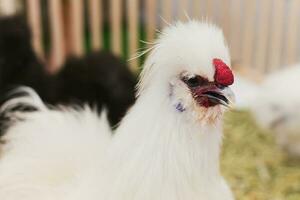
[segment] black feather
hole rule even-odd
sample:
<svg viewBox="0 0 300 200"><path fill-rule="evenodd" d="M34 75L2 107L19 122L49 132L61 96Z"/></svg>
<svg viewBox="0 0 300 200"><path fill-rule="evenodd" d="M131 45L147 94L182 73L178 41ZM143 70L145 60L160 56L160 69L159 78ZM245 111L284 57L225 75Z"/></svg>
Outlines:
<svg viewBox="0 0 300 200"><path fill-rule="evenodd" d="M76 57L70 57L62 67L60 71L55 75L48 74L43 63L38 59L31 45L31 33L23 16L12 16L10 17L4 17L0 18L0 98L3 102L14 97L5 98L8 90L23 85L28 86L33 88L47 104L71 104L82 105L84 102L97 107L99 113L103 107L107 107L109 121L114 127L124 115L129 106L133 104L134 100L134 88L136 81L135 77L131 74L127 65L119 58L108 52L94 52L86 55L80 58ZM11 112L18 110L23 112L34 111L34 108L24 109L24 105L20 105L16 110L12 110L0 113L0 136L4 133L11 119L9 117Z"/></svg>

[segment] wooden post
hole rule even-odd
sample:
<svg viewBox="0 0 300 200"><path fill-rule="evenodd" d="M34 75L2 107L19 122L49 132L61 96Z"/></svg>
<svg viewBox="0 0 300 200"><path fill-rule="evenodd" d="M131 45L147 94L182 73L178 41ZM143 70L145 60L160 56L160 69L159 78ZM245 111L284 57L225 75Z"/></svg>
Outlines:
<svg viewBox="0 0 300 200"><path fill-rule="evenodd" d="M102 43L103 35L102 36L103 29L102 22L103 24L102 13L102 0L89 0L88 4L89 6L89 15L90 25L91 37L92 49L94 50L98 50L102 47Z"/></svg>
<svg viewBox="0 0 300 200"><path fill-rule="evenodd" d="M152 42L154 40L157 26L156 19L157 21L156 15L157 17L157 0L146 0L145 4L146 12L146 25L147 41Z"/></svg>
<svg viewBox="0 0 300 200"><path fill-rule="evenodd" d="M139 15L138 11L139 5L139 0L128 0L127 3L128 18L129 38L129 53L130 57L132 57L137 53L138 47L138 39L139 39L138 35L138 31L139 19L138 21ZM130 67L133 72L137 72L138 70L138 59L134 59L130 61Z"/></svg>
<svg viewBox="0 0 300 200"><path fill-rule="evenodd" d="M245 21L241 19L242 15L241 4L241 0L232 0L231 7L232 5L232 11L230 14L230 21L231 27L230 25L231 30L230 33L229 42L231 53L232 60L240 64L241 60L241 44L242 39L241 35L242 31L241 32L242 21Z"/></svg>
<svg viewBox="0 0 300 200"><path fill-rule="evenodd" d="M202 16L203 16L201 12L201 7L203 7L203 4L200 3L204 3L202 1L198 0L194 1L192 1L193 17L193 18L201 20Z"/></svg>
<svg viewBox="0 0 300 200"><path fill-rule="evenodd" d="M214 22L214 1L212 0L206 0L206 7L205 14L206 12L205 18L209 20L210 22Z"/></svg>
<svg viewBox="0 0 300 200"><path fill-rule="evenodd" d="M112 51L117 55L121 55L121 14L122 16L121 9L122 4L121 0L110 0L111 5L110 6L111 24L112 42Z"/></svg>
<svg viewBox="0 0 300 200"><path fill-rule="evenodd" d="M296 60L297 56L297 47L298 49L300 43L299 38L300 33L298 32L299 28L300 10L300 0L291 0L287 18L286 22L287 22L286 36L287 40L285 48L284 60L284 64L287 65L293 64Z"/></svg>
<svg viewBox="0 0 300 200"><path fill-rule="evenodd" d="M49 71L53 73L59 70L60 66L61 67L65 60L65 45L63 25L62 8L61 0L50 0L52 1L48 1L49 5L49 16L52 16L48 19L50 20L51 40L52 42L49 69Z"/></svg>
<svg viewBox="0 0 300 200"><path fill-rule="evenodd" d="M41 20L41 11L40 0L27 0L26 2L27 4L28 12L28 20L29 24L32 34L32 45L37 55L40 59L44 60L43 41L42 33Z"/></svg>
<svg viewBox="0 0 300 200"><path fill-rule="evenodd" d="M256 9L255 1L249 0L251 1L244 1L243 11L244 13L244 22L242 26L242 40L240 41L242 45L241 50L242 65L244 66L248 66L248 67L252 65L252 60L253 50L254 44L253 46L254 41L255 27L255 20L256 12L255 7Z"/></svg>
<svg viewBox="0 0 300 200"><path fill-rule="evenodd" d="M182 21L187 21L189 16L188 13L189 15L189 0L181 0L179 1L178 10L178 17L176 17Z"/></svg>
<svg viewBox="0 0 300 200"><path fill-rule="evenodd" d="M1 0L1 15L12 15L16 14L18 10L17 5L17 4L16 0ZM26 0L29 1L31 0Z"/></svg>
<svg viewBox="0 0 300 200"><path fill-rule="evenodd" d="M172 23L172 16L173 12L172 12L173 10L171 2L173 0L163 0L162 3L162 17L164 21L165 19L165 22L163 22L164 26L165 26Z"/></svg>
<svg viewBox="0 0 300 200"><path fill-rule="evenodd" d="M283 34L284 22L285 6L285 2L282 0L274 0L273 3L272 13L271 22L270 33L269 58L267 66L270 70L277 68L281 65L281 57L283 38L282 39Z"/></svg>
<svg viewBox="0 0 300 200"><path fill-rule="evenodd" d="M227 41L229 41L229 36L231 28L230 25L230 12L231 7L230 0L222 0L221 2L221 6L220 10L221 12L219 18L219 23L223 29L224 35Z"/></svg>
<svg viewBox="0 0 300 200"><path fill-rule="evenodd" d="M256 40L256 46L254 59L255 67L262 73L266 71L266 63L268 40L270 14L271 6L271 0L263 0L265 1L260 1L260 17L258 21L257 30L258 36Z"/></svg>
<svg viewBox="0 0 300 200"><path fill-rule="evenodd" d="M68 45L68 49L69 53L75 55L80 56L84 54L84 50L83 43L84 36L83 17L83 0L69 0L68 3L69 6L68 21L67 27L69 28L67 33Z"/></svg>

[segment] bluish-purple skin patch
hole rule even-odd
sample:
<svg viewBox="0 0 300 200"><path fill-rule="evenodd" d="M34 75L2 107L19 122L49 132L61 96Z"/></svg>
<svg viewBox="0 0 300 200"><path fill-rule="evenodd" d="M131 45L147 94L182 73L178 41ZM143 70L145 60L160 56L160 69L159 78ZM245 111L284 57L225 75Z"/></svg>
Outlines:
<svg viewBox="0 0 300 200"><path fill-rule="evenodd" d="M181 102L180 102L176 104L176 109L180 112L184 112L185 110L185 109Z"/></svg>
<svg viewBox="0 0 300 200"><path fill-rule="evenodd" d="M186 110L184 106L183 106L181 102L179 102L175 104L174 107L175 107L177 111L182 112L184 112ZM170 91L169 96L172 100L173 96L173 85L170 84Z"/></svg>

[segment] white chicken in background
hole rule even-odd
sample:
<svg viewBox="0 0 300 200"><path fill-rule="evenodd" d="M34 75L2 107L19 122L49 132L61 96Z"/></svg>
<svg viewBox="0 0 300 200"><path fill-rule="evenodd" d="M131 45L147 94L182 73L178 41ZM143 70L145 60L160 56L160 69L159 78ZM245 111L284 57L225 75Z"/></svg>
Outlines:
<svg viewBox="0 0 300 200"><path fill-rule="evenodd" d="M264 128L271 130L275 135L275 137L279 145L291 155L300 157L300 64L288 67L271 74L269 74L261 85L258 93L254 101L250 104L250 109L259 125Z"/></svg>
<svg viewBox="0 0 300 200"><path fill-rule="evenodd" d="M232 89L236 94L235 109L242 110L250 110L259 126L264 129L268 130L273 133L279 145L292 156L300 157L300 86L299 88L300 80L300 64L287 67L267 75L266 75L264 79L259 83L249 79L244 76L238 75L235 78L235 83L232 87Z"/></svg>
<svg viewBox="0 0 300 200"><path fill-rule="evenodd" d="M144 66L139 85L137 101L122 121L112 137L104 116L98 118L90 109L72 110L65 108L58 110L47 108L32 91L25 89L27 96L9 100L2 108L2 115L8 130L2 138L0 166L0 200L54 200L164 200L232 200L233 196L229 187L221 175L219 169L220 148L222 141L222 115L234 97L229 87L233 82L233 75L229 67L230 55L221 30L213 25L192 21L185 23L179 22L172 26L165 28L157 40ZM25 106L30 112L20 112L21 105Z"/></svg>

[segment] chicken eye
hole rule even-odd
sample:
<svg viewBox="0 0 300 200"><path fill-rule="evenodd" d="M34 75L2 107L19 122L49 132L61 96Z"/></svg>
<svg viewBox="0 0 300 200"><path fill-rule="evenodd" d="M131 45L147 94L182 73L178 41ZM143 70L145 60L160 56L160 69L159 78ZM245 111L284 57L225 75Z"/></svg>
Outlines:
<svg viewBox="0 0 300 200"><path fill-rule="evenodd" d="M200 85L197 77L193 77L188 79L187 78L186 84L187 82L188 86L192 87L196 87Z"/></svg>
<svg viewBox="0 0 300 200"><path fill-rule="evenodd" d="M184 78L183 80L187 85L189 87L194 88L192 87L197 87L204 84L205 80L202 78L198 76L196 76L192 77Z"/></svg>

